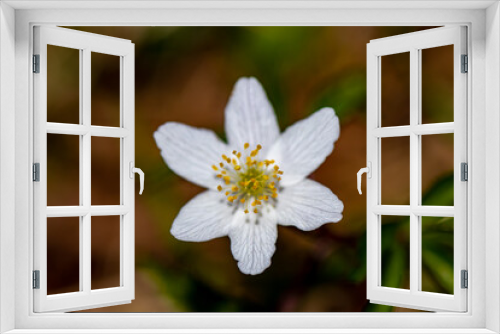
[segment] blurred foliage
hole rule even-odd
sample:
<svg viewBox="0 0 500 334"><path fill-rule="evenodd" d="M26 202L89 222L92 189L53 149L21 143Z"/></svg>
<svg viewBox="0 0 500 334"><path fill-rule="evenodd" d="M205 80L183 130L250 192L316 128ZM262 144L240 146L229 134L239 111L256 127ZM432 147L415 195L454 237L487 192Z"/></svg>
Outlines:
<svg viewBox="0 0 500 334"><path fill-rule="evenodd" d="M94 310L101 312L317 312L401 311L405 309L372 304L366 300L366 197L358 195L355 186L355 174L366 162L366 45L370 40L425 29L417 27L70 27L76 29L132 40L135 44L136 116L136 165L144 170L146 179L144 195L136 197L136 298L131 304ZM189 243L176 240L169 232L172 222L182 206L202 190L174 174L163 162L152 136L157 127L168 121L182 122L193 126L210 128L224 139L224 108L236 80L242 76L255 76L262 83L275 110L282 130L322 107L333 107L339 115L342 133L333 153L311 177L330 188L345 203L344 218L339 224L328 224L315 231L303 232L291 227L280 227L276 253L272 259L272 266L260 276L241 275L231 254L228 237L201 243ZM423 285L429 291L452 292L453 264L450 252L453 247L453 231L446 219L428 218L421 223L425 250ZM388 275L384 284L407 289L408 247L408 218L396 217L383 223L382 232L385 239L382 260ZM429 147L428 157L438 162L429 167L429 183L421 185L424 193L423 204L429 201L435 205L453 205L452 178L442 162L454 144L435 139ZM107 62L97 66L103 71L92 74L93 92L112 84ZM92 177L104 197L109 193L105 183L115 173L104 164ZM68 110L56 102L56 96L48 101L49 113L64 114ZM52 81L65 76L65 61L54 63ZM62 199L72 191L61 182L54 186ZM110 103L102 93L92 97L100 99L101 113L105 113ZM445 92L446 79L437 82L435 92ZM110 257L103 243L97 259ZM395 169L406 168L398 159L394 159ZM398 118L399 108L395 106L390 117ZM391 85L398 86L400 78L393 75ZM429 121L438 121L442 116L430 114ZM428 105L439 99L438 95L429 97ZM58 87L57 94L64 95L64 87ZM64 170L62 159L57 171Z"/></svg>

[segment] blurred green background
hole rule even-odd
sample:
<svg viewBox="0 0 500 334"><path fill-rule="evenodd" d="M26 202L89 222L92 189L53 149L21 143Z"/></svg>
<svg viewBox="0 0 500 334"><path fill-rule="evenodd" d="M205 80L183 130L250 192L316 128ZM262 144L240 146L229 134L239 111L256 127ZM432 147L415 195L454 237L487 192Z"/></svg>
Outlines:
<svg viewBox="0 0 500 334"><path fill-rule="evenodd" d="M70 27L88 32L128 39L135 43L136 163L147 175L143 196L136 195L136 299L130 304L99 309L105 312L309 312L410 311L406 309L370 304L366 299L366 198L356 191L356 172L366 165L366 45L370 40L425 29L417 27ZM240 273L231 254L228 237L201 243L189 243L176 240L168 231L180 208L202 189L178 177L163 162L152 135L161 124L172 121L213 129L223 138L224 108L235 82L242 76L254 76L262 83L274 107L282 130L322 107L332 106L340 118L341 134L333 153L311 177L330 188L345 203L344 218L339 224L328 224L313 232L303 232L291 227L280 227L277 248L270 268L259 276L247 276ZM423 217L422 222L422 290L453 294L453 219ZM452 46L422 51L422 123L453 121L453 93ZM79 123L78 51L49 46L48 71L48 122ZM48 293L78 291L78 218L49 218L48 223ZM48 205L79 205L79 142L76 136L48 135ZM448 135L422 136L422 188L424 205L453 205L453 135ZM383 216L382 221L382 285L390 287L409 288L409 217ZM119 126L119 58L93 53L92 58L92 125ZM402 54L382 57L382 125L404 125L409 123L409 55ZM119 217L92 218L92 289L119 285ZM119 139L92 138L92 205L119 204ZM409 200L409 139L403 137L382 139L382 204L407 204Z"/></svg>

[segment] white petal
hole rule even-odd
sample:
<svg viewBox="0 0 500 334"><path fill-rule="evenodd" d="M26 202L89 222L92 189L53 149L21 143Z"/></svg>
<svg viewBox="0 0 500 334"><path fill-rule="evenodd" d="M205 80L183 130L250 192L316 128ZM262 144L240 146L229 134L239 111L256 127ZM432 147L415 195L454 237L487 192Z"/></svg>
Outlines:
<svg viewBox="0 0 500 334"><path fill-rule="evenodd" d="M331 190L317 182L307 179L293 186L284 188L279 194L278 198L278 203L276 209L278 224L288 226L294 226L302 230L307 231L316 229L325 223L338 222L342 219L343 204Z"/></svg>
<svg viewBox="0 0 500 334"><path fill-rule="evenodd" d="M335 141L338 139L340 131L339 120L332 108L323 108L307 118L297 122L288 128L280 137L267 154L267 159L274 159L284 173L280 184L284 186L290 186L302 180L319 167L333 150Z"/></svg>
<svg viewBox="0 0 500 334"><path fill-rule="evenodd" d="M175 219L171 228L171 234L179 240L201 242L224 236L226 236L233 218L233 209L225 199L223 195L215 191L208 190L198 195L188 202L180 211Z"/></svg>
<svg viewBox="0 0 500 334"><path fill-rule="evenodd" d="M239 150L243 150L244 143L249 143L252 150L259 144L263 147L260 153L264 156L279 136L279 128L274 111L260 83L254 78L241 78L236 83L231 96L225 110L225 129L229 145L234 149Z"/></svg>
<svg viewBox="0 0 500 334"><path fill-rule="evenodd" d="M262 214L257 215L252 212L245 214L240 210L236 213L232 224L228 234L231 240L231 249L234 257L238 262L238 267L242 273L254 275L262 273L267 268L271 265L271 258L275 251L275 245L277 238L277 228L275 211L271 206L263 210Z"/></svg>
<svg viewBox="0 0 500 334"><path fill-rule="evenodd" d="M221 154L227 154L230 152L227 146L217 137L213 131L205 129L191 127L183 124L172 122L168 122L158 128L154 135L157 145L161 150L161 154L164 160L167 164L175 173L192 182L203 187L214 189L220 184L220 180L216 179L216 174L211 166L216 165L221 161Z"/></svg>

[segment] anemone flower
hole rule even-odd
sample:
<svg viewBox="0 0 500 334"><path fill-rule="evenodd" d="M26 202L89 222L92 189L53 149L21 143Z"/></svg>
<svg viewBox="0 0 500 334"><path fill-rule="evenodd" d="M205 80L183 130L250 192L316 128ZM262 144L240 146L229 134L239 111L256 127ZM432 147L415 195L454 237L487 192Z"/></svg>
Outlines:
<svg viewBox="0 0 500 334"><path fill-rule="evenodd" d="M171 234L181 241L200 242L226 236L230 237L232 253L242 273L254 275L261 273L270 266L277 238L277 225L292 226L304 231L311 231L326 223L339 222L342 218L343 204L331 190L307 177L322 164L331 153L339 136L339 120L332 108L322 108L303 120L298 121L281 134L274 111L260 83L254 78L240 78L236 84L225 110L225 129L228 143L221 141L213 131L194 127L174 122L168 122L159 127L154 136L163 158L170 169L180 176L191 182L207 189L192 199L180 210L171 227Z"/></svg>

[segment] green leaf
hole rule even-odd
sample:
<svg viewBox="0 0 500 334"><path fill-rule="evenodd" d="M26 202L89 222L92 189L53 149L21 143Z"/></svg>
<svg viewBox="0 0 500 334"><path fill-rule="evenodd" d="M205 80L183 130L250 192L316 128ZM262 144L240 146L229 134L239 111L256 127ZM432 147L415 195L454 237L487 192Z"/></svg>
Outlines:
<svg viewBox="0 0 500 334"><path fill-rule="evenodd" d="M452 294L453 292L453 262L450 263L450 259L446 257L445 253L441 252L438 250L431 247L422 247L422 260L423 264L429 269L429 271L439 284L444 288L446 292Z"/></svg>
<svg viewBox="0 0 500 334"><path fill-rule="evenodd" d="M424 195L422 199L422 205L432 205L453 206L454 202L454 175L455 174L451 173L438 180Z"/></svg>
<svg viewBox="0 0 500 334"><path fill-rule="evenodd" d="M321 93L315 101L311 109L311 112L323 107L332 107L340 119L354 114L358 112L364 112L366 104L365 100L366 92L366 80L364 72L351 71L344 76L343 80L339 81L333 79L331 80L332 84L327 86Z"/></svg>

